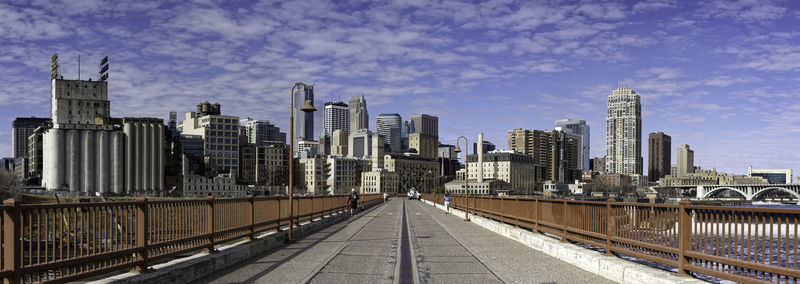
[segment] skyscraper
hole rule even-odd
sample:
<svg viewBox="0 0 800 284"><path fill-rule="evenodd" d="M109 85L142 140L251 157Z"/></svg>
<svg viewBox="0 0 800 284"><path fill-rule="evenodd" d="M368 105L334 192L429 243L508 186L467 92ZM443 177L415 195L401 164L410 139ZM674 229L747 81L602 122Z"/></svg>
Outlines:
<svg viewBox="0 0 800 284"><path fill-rule="evenodd" d="M35 129L41 126L49 120L49 118L23 117L19 117L14 120L12 124L12 141L13 157L15 158L28 156L28 137L33 133Z"/></svg>
<svg viewBox="0 0 800 284"><path fill-rule="evenodd" d="M652 182L656 182L663 177L670 174L671 156L671 137L661 132L656 133L650 133L648 142L649 146L648 151L649 155L648 164L648 180Z"/></svg>
<svg viewBox="0 0 800 284"><path fill-rule="evenodd" d="M348 105L342 102L328 102L324 104L324 123L325 131L328 135L332 135L335 130L341 130L346 134L344 135L349 135L350 131L350 116L349 109Z"/></svg>
<svg viewBox="0 0 800 284"><path fill-rule="evenodd" d="M544 167L544 179L557 182L564 182L573 180L580 177L581 169L577 167L579 142L578 135L558 130L526 130L519 128L508 131L508 146L509 150L513 150L532 157L537 165Z"/></svg>
<svg viewBox="0 0 800 284"><path fill-rule="evenodd" d="M413 125L413 133L419 133L425 135L435 136L438 137L438 117L425 114L418 114L420 115L415 115L411 118Z"/></svg>
<svg viewBox="0 0 800 284"><path fill-rule="evenodd" d="M349 130L351 134L352 133L362 130L368 130L369 118L368 119L367 104L364 95L358 95L356 96L352 96L349 101L349 108L350 112L349 116L350 122Z"/></svg>
<svg viewBox="0 0 800 284"><path fill-rule="evenodd" d="M401 128L402 120L400 115L396 113L384 113L377 116L376 126L377 133L385 137L385 141L389 146L390 151L394 153L398 153L402 151L401 132Z"/></svg>
<svg viewBox="0 0 800 284"><path fill-rule="evenodd" d="M606 165L606 169L608 173L614 173L630 175L641 175L643 163L641 153L641 106L640 97L633 89L620 87L614 91L608 98L607 109L607 125L606 142L607 146Z"/></svg>
<svg viewBox="0 0 800 284"><path fill-rule="evenodd" d="M303 86L295 89L295 133L294 131L295 141L314 141L314 117L313 112L302 112L301 108L306 100L310 100L313 105L314 99L313 85L307 88Z"/></svg>
<svg viewBox="0 0 800 284"><path fill-rule="evenodd" d="M269 121L265 120L254 120L248 117L239 121L241 125L241 134L248 137L246 142L258 145L264 145L270 142L275 142L286 143L286 133L280 131L280 128L276 126Z"/></svg>
<svg viewBox="0 0 800 284"><path fill-rule="evenodd" d="M677 177L681 177L686 176L687 173L694 173L694 166L693 162L694 160L694 151L689 148L691 147L687 144L682 144L677 150Z"/></svg>
<svg viewBox="0 0 800 284"><path fill-rule="evenodd" d="M179 132L177 128L177 112L173 111L169 111L169 119L167 127L171 137L173 137L173 139L177 138L179 136Z"/></svg>
<svg viewBox="0 0 800 284"><path fill-rule="evenodd" d="M590 149L590 127L587 125L585 120L560 119L555 121L555 130L563 130L580 136L579 144L580 144L578 156L579 157L578 164L578 168L584 171L589 171Z"/></svg>

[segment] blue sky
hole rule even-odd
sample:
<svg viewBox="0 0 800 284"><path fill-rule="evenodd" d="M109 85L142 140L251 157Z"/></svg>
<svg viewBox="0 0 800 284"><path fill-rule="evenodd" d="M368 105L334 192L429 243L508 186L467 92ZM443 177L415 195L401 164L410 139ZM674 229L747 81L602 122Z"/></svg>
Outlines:
<svg viewBox="0 0 800 284"><path fill-rule="evenodd" d="M741 0L737 1L495 1L471 3L412 0L376 2L316 1L259 2L247 1L26 1L7 0L0 4L0 122L0 156L11 156L11 122L16 116L49 116L49 57L57 51L65 78L77 78L77 56L82 55L82 78L95 77L99 58L110 56L109 93L113 116L152 116L166 118L169 111L178 111L180 117L202 101L221 102L223 113L273 121L286 130L288 122L289 89L296 80L315 85L316 105L362 93L366 95L373 129L377 113L398 112L406 119L421 112L440 117L440 140L451 145L460 134L475 140L479 131L501 148L507 148L507 131L514 128L551 129L557 118L587 119L592 128L592 156L604 156L606 99L613 89L624 83L642 95L644 156L647 160L647 133L662 131L672 136L673 149L686 142L695 150L695 161L703 167L745 174L748 164L758 168L800 168L800 10L796 1ZM321 112L316 112L317 128L321 127Z"/></svg>

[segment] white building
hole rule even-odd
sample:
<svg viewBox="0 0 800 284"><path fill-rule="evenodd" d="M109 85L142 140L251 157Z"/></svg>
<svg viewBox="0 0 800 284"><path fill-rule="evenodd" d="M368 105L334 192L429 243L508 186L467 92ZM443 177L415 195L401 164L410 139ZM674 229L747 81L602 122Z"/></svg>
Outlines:
<svg viewBox="0 0 800 284"><path fill-rule="evenodd" d="M630 88L623 88L622 87L613 91L612 95L608 96L607 111L607 119L606 146L607 151L606 160L606 171L609 173L616 173L628 175L639 174L643 173L643 165L641 141L641 131L642 127L641 116L641 106L640 97L635 91Z"/></svg>
<svg viewBox="0 0 800 284"><path fill-rule="evenodd" d="M792 169L753 169L751 165L748 168L748 176L753 177L762 177L768 180L769 184L789 184L793 183L792 179L793 177L793 173Z"/></svg>
<svg viewBox="0 0 800 284"><path fill-rule="evenodd" d="M324 128L326 133L333 134L336 130L340 130L344 132L346 137L350 132L350 113L349 106L342 102L327 102L324 106Z"/></svg>
<svg viewBox="0 0 800 284"><path fill-rule="evenodd" d="M562 120L555 120L555 130L560 130L577 135L580 146L578 149L578 168L584 171L589 171L590 149L590 127L587 125L585 120L562 119Z"/></svg>
<svg viewBox="0 0 800 284"><path fill-rule="evenodd" d="M694 157L694 151L689 148L691 147L687 144L683 144L676 150L677 158L677 173L672 175L679 177L683 177L690 173L694 173L694 163L693 165Z"/></svg>

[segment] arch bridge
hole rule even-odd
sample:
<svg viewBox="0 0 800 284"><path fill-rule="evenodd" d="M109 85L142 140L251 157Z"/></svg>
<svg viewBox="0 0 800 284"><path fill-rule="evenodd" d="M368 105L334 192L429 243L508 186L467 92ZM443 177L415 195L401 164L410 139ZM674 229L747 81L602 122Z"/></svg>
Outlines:
<svg viewBox="0 0 800 284"><path fill-rule="evenodd" d="M800 203L800 184L761 184L757 185L713 185L697 186L696 194L697 198L710 198L726 190L730 190L739 193L746 200L761 200L766 193L776 191L780 191L788 193L796 198Z"/></svg>

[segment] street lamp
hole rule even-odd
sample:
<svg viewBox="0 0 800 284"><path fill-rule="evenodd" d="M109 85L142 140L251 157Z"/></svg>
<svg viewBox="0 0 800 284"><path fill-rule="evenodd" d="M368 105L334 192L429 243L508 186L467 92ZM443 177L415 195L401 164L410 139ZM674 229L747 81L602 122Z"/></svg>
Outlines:
<svg viewBox="0 0 800 284"><path fill-rule="evenodd" d="M293 177L294 143L294 138L293 134L294 126L294 89L298 86L302 86L309 90L310 88L307 84L300 82L296 82L290 90L291 101L290 116L290 139L289 182L289 225L288 236L285 243L294 243L293 234ZM317 111L310 100L305 100L305 102L301 109L305 113Z"/></svg>
<svg viewBox="0 0 800 284"><path fill-rule="evenodd" d="M466 205L466 212L464 221L469 221L469 205L468 176L468 142L467 138L463 136L458 136L456 146L454 152L458 154L458 153L462 152L458 144L461 139L464 139L465 143L465 174L464 179L465 183Z"/></svg>

